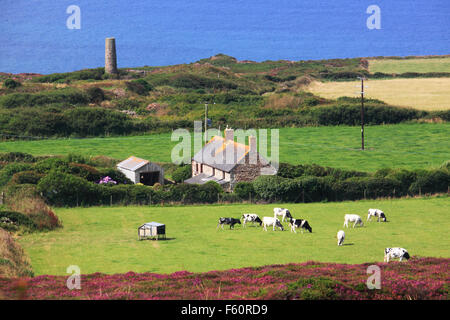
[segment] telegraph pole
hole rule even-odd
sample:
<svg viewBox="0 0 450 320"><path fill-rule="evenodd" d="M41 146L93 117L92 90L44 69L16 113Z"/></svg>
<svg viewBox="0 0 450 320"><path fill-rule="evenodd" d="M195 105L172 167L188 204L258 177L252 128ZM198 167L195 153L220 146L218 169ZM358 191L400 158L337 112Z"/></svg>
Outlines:
<svg viewBox="0 0 450 320"><path fill-rule="evenodd" d="M361 149L364 150L364 82L365 78L363 77L359 77L357 78L361 79Z"/></svg>
<svg viewBox="0 0 450 320"><path fill-rule="evenodd" d="M205 116L204 123L205 131L205 135L204 139L205 141L205 145L207 142L207 122L208 106L208 102L206 102L205 105Z"/></svg>

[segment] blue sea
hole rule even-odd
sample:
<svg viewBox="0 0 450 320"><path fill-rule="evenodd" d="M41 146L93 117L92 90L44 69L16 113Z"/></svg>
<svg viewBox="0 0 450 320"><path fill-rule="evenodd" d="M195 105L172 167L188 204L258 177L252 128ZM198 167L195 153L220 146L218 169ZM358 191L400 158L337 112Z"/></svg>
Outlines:
<svg viewBox="0 0 450 320"><path fill-rule="evenodd" d="M382 56L433 55L450 54L450 0L322 0L231 1L201 0L133 0L129 1L109 0L0 0L0 72L29 72L44 73L64 72L104 66L104 38L115 36L119 67L158 66L193 62L220 53L231 55L240 60L251 60L258 61L283 59L296 60ZM69 29L65 23L72 14L65 12L71 4L80 8L80 29ZM370 5L377 5L380 10L380 29L368 29L366 22L372 14L365 12Z"/></svg>

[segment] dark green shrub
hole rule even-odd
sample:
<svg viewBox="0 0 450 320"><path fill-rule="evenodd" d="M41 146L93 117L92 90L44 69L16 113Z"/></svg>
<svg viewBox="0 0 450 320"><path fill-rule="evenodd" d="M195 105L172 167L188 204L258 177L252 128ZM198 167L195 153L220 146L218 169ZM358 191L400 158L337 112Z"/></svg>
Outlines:
<svg viewBox="0 0 450 320"><path fill-rule="evenodd" d="M182 182L186 180L192 176L192 168L190 164L189 165L185 165L178 168L172 173L172 177L174 181L178 183Z"/></svg>
<svg viewBox="0 0 450 320"><path fill-rule="evenodd" d="M134 80L126 82L126 85L127 89L131 91L140 95L146 95L150 92L149 91L153 90L153 86L143 79L136 79L138 80Z"/></svg>
<svg viewBox="0 0 450 320"><path fill-rule="evenodd" d="M12 163L5 165L0 171L0 186L5 185L8 183L14 174L22 171L26 171L31 169L33 167L29 164L25 163Z"/></svg>
<svg viewBox="0 0 450 320"><path fill-rule="evenodd" d="M87 96L90 103L95 103L97 104L101 102L105 99L105 95L102 89L98 87L91 87L86 90L86 92Z"/></svg>
<svg viewBox="0 0 450 320"><path fill-rule="evenodd" d="M409 187L409 192L413 194L420 194L442 192L447 192L450 185L450 173L446 170L438 169L440 170L434 170L427 172L419 173L415 182L411 184L410 189Z"/></svg>
<svg viewBox="0 0 450 320"><path fill-rule="evenodd" d="M17 81L16 81L13 79L9 78L5 80L3 85L5 86L3 87L10 89L14 89L22 85L21 84L21 83Z"/></svg>
<svg viewBox="0 0 450 320"><path fill-rule="evenodd" d="M95 168L86 164L74 163L69 163L68 167L69 167L68 171L69 173L85 179L92 182L98 182L102 177L101 173Z"/></svg>
<svg viewBox="0 0 450 320"><path fill-rule="evenodd" d="M69 166L69 162L65 159L64 159L57 157L52 157L50 158L44 159L39 161L35 163L34 168L37 172L42 173L47 173L51 171L52 170L57 170L67 172L69 171L68 166Z"/></svg>
<svg viewBox="0 0 450 320"><path fill-rule="evenodd" d="M4 153L0 154L0 161L11 162L27 162L32 163L30 162L35 162L36 160L34 156L30 154L19 152L7 152L9 153Z"/></svg>
<svg viewBox="0 0 450 320"><path fill-rule="evenodd" d="M99 198L99 193L95 185L85 180L85 179L61 172L51 171L48 175L40 180L38 184L38 189L49 203L60 206L71 206L89 204L93 204L97 202Z"/></svg>
<svg viewBox="0 0 450 320"><path fill-rule="evenodd" d="M44 175L39 173L35 171L24 171L16 173L11 177L10 183L15 184L37 184Z"/></svg>
<svg viewBox="0 0 450 320"><path fill-rule="evenodd" d="M235 186L233 191L239 198L245 200L249 200L250 198L254 198L256 194L252 182L238 182Z"/></svg>

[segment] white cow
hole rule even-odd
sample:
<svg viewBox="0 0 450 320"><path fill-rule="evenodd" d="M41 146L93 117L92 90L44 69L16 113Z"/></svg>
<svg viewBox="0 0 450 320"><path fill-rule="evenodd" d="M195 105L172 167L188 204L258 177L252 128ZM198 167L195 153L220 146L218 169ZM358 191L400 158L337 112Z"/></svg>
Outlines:
<svg viewBox="0 0 450 320"><path fill-rule="evenodd" d="M273 226L273 231L275 231L275 227L279 227L283 232L284 230L283 226L278 218L272 217L263 217L262 221L263 225L263 230L267 231L267 226Z"/></svg>
<svg viewBox="0 0 450 320"><path fill-rule="evenodd" d="M343 227L344 226L346 226L348 229L348 222L354 222L353 227L354 228L356 224L359 224L362 228L363 224L362 220L360 216L355 214L346 214L344 218L345 219Z"/></svg>
<svg viewBox="0 0 450 320"><path fill-rule="evenodd" d="M367 221L370 221L368 220L372 218L370 217L377 217L378 219L378 221L379 223L381 218L384 222L386 221L386 217L383 211L379 209L369 209L368 212Z"/></svg>
<svg viewBox="0 0 450 320"><path fill-rule="evenodd" d="M404 257L407 261L410 257L410 256L406 249L398 247L394 247L396 248L386 248L384 252L384 260L385 262L389 262L389 260L395 258L399 258L399 261L402 261Z"/></svg>
<svg viewBox="0 0 450 320"><path fill-rule="evenodd" d="M275 208L273 209L274 213L274 218L277 218L277 216L282 216L282 220L280 221L284 222L285 218L292 218L292 216L289 210L284 208Z"/></svg>
<svg viewBox="0 0 450 320"><path fill-rule="evenodd" d="M337 234L338 246L341 246L343 244L345 237L345 232L343 230L339 230Z"/></svg>
<svg viewBox="0 0 450 320"><path fill-rule="evenodd" d="M257 224L258 222L261 227L262 223L262 222L258 215L253 213L244 213L241 219L243 219L243 226L244 228L247 222L252 222L254 225L255 221Z"/></svg>

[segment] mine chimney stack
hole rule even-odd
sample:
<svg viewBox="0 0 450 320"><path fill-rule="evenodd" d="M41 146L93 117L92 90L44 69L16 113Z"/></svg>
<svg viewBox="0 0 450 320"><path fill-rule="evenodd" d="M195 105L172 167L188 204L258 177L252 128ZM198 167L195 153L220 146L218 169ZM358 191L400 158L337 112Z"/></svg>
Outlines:
<svg viewBox="0 0 450 320"><path fill-rule="evenodd" d="M106 38L105 41L105 73L117 75L118 73L117 66L116 47L115 42L115 38Z"/></svg>

